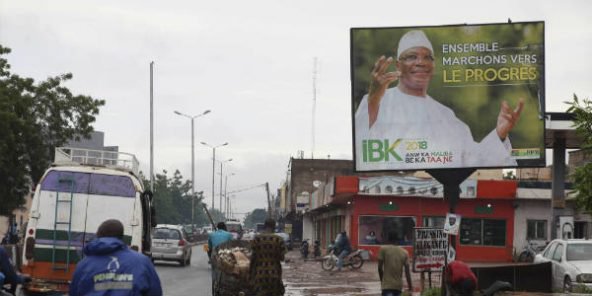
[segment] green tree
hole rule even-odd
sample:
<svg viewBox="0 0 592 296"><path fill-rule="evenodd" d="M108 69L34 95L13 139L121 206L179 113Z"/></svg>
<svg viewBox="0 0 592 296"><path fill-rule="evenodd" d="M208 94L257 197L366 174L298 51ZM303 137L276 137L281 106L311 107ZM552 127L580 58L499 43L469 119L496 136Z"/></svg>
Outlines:
<svg viewBox="0 0 592 296"><path fill-rule="evenodd" d="M209 208L208 210L215 224L219 223L217 222L222 222L226 221L226 218L224 214L218 209L213 209ZM208 220L208 225L210 224Z"/></svg>
<svg viewBox="0 0 592 296"><path fill-rule="evenodd" d="M162 174L156 174L155 177L153 201L156 212L156 221L160 224L191 224L191 208L192 204L191 197L191 181L187 180L184 181L182 176L178 170L175 171L172 178L167 177L167 171L164 169ZM202 209L202 198L196 195L194 205L195 224L200 225L209 225L208 219ZM143 179L144 187L149 189L149 180Z"/></svg>
<svg viewBox="0 0 592 296"><path fill-rule="evenodd" d="M582 149L589 151L592 146L592 101L589 99L579 100L575 93L572 102L565 102L570 106L567 111L567 112L575 115L574 124L576 128L576 132L581 138L583 140ZM576 203L579 208L588 211L592 211L592 163L589 162L576 168L572 176L574 181L574 186L577 192Z"/></svg>
<svg viewBox="0 0 592 296"><path fill-rule="evenodd" d="M255 228L256 223L264 223L264 222L267 217L267 211L264 209L256 209L247 214L244 221L244 224L246 228Z"/></svg>
<svg viewBox="0 0 592 296"><path fill-rule="evenodd" d="M8 48L0 45L0 181L0 215L7 215L24 203L24 196L29 193L30 189L41 177L53 160L55 147L61 146L71 139L89 138L93 128L91 124L95 122L95 117L99 112L99 107L104 105L105 101L82 95L73 95L70 90L62 85L73 77L71 73L51 77L44 81L36 83L32 78L25 78L10 72L10 65L4 56L12 51Z"/></svg>

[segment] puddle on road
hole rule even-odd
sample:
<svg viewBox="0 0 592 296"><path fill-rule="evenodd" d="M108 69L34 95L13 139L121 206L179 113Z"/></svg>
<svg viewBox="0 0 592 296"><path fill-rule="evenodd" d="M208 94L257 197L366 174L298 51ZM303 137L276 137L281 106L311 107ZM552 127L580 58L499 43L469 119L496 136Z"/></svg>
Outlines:
<svg viewBox="0 0 592 296"><path fill-rule="evenodd" d="M380 285L375 282L357 282L354 284L326 284L320 285L317 283L294 283L283 281L287 286L285 296L324 296L337 295L368 296L381 295Z"/></svg>

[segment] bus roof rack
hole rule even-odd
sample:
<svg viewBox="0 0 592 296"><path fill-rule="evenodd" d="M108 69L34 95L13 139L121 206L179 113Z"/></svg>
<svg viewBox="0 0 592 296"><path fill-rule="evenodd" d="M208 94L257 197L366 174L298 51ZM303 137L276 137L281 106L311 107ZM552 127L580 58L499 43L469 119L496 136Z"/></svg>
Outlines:
<svg viewBox="0 0 592 296"><path fill-rule="evenodd" d="M139 163L135 155L123 152L103 150L94 150L82 148L66 147L55 147L55 154L54 165L80 165L101 166L130 172L137 176L139 173Z"/></svg>

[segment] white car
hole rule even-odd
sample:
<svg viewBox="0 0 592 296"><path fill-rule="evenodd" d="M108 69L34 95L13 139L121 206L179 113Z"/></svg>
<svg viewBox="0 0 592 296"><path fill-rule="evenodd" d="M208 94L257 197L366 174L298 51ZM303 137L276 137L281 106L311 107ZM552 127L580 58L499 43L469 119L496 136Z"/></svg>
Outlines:
<svg viewBox="0 0 592 296"><path fill-rule="evenodd" d="M553 289L560 289L564 292L570 292L577 287L592 289L592 240L572 239L567 240L561 239L556 239L549 244L542 253L535 255L534 263L552 262L552 285Z"/></svg>
<svg viewBox="0 0 592 296"><path fill-rule="evenodd" d="M187 239L187 235L182 225L175 225L159 224L153 229L152 236L152 261L158 260L171 261L175 261L179 262L181 266L185 266L190 265L192 253L192 247Z"/></svg>

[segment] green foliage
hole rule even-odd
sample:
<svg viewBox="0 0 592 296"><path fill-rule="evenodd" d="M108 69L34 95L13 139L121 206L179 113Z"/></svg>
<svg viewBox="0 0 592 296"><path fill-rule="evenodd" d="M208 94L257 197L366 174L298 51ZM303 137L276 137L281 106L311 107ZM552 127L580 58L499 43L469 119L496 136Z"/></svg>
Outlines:
<svg viewBox="0 0 592 296"><path fill-rule="evenodd" d="M255 228L256 223L264 223L264 222L267 217L267 211L264 209L256 209L247 214L244 221L244 224L246 228Z"/></svg>
<svg viewBox="0 0 592 296"><path fill-rule="evenodd" d="M439 288L429 288L422 291L421 296L440 296L441 294L441 289Z"/></svg>
<svg viewBox="0 0 592 296"><path fill-rule="evenodd" d="M592 294L592 289L582 285L574 285L572 288L572 289L571 293L578 294Z"/></svg>
<svg viewBox="0 0 592 296"><path fill-rule="evenodd" d="M222 222L226 221L226 217L225 216L222 212L217 209L210 209L212 208L208 209L213 220L216 225L218 222Z"/></svg>
<svg viewBox="0 0 592 296"><path fill-rule="evenodd" d="M582 149L589 151L592 147L592 100L586 99L580 101L575 93L572 102L564 102L570 106L567 111L567 112L575 115L574 124L576 128L576 133L580 136L583 141ZM576 203L579 208L588 211L592 211L592 163L587 163L578 167L577 167L572 175L577 193L576 199Z"/></svg>
<svg viewBox="0 0 592 296"><path fill-rule="evenodd" d="M191 211L192 207L191 192L191 181L187 180L183 181L183 177L177 169L171 179L167 175L167 171L163 171L163 174L155 174L154 191L153 201L156 212L156 221L160 224L191 224ZM202 197L196 195L194 203L194 224L201 226L210 224L203 210L202 204ZM150 188L149 180L143 179L144 187Z"/></svg>
<svg viewBox="0 0 592 296"><path fill-rule="evenodd" d="M0 215L6 215L23 204L25 195L29 193L30 188L37 182L53 160L54 149L72 139L88 138L93 129L91 124L95 122L95 117L99 112L99 107L104 105L105 101L82 95L73 95L70 90L61 85L74 77L69 73L50 78L36 84L32 78L26 78L10 73L10 65L4 56L10 53L10 49L0 45L0 196L1 200Z"/></svg>

